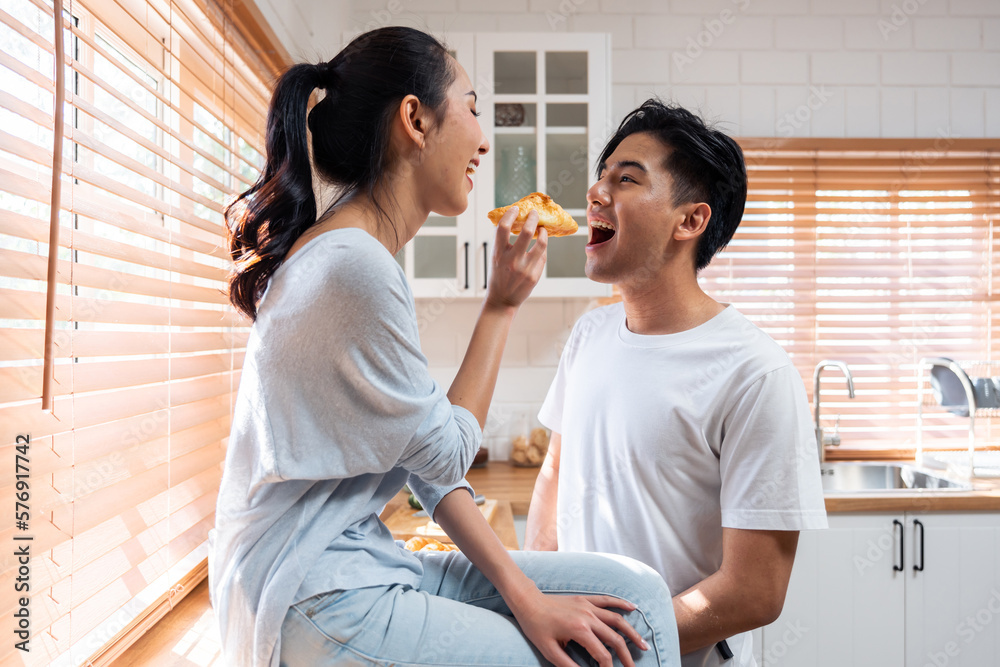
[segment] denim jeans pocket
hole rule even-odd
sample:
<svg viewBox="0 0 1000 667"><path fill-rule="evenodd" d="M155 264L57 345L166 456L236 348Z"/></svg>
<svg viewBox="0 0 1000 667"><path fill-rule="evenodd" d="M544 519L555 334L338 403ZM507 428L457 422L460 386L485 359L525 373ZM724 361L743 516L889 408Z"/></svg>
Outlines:
<svg viewBox="0 0 1000 667"><path fill-rule="evenodd" d="M351 591L342 589L338 589L315 595L292 606L299 610L309 618L311 618L320 611L334 604L346 594Z"/></svg>

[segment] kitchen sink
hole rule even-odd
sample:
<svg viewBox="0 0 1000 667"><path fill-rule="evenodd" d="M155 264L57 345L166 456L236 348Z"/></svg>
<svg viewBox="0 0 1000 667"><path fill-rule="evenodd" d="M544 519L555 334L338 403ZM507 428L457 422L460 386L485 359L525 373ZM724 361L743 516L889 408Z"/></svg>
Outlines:
<svg viewBox="0 0 1000 667"><path fill-rule="evenodd" d="M822 484L825 493L887 492L928 490L939 491L963 491L972 489L972 485L966 481L946 476L939 472L904 463L864 462L834 462L821 465Z"/></svg>

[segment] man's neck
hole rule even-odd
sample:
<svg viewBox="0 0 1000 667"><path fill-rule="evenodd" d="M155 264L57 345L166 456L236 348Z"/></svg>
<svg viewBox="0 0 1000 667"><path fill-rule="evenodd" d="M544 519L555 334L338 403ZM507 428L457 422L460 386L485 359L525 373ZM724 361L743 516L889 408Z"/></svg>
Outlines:
<svg viewBox="0 0 1000 667"><path fill-rule="evenodd" d="M706 294L700 287L694 274L689 274L682 277L663 275L641 283L621 284L619 290L622 295L628 329L634 333L649 335L659 335L683 332L703 324L723 311L725 307Z"/></svg>

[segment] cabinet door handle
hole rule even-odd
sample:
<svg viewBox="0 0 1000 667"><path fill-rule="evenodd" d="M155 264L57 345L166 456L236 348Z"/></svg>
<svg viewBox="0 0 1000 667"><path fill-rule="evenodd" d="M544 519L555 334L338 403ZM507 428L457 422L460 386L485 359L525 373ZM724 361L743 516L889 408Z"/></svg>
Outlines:
<svg viewBox="0 0 1000 667"><path fill-rule="evenodd" d="M918 526L920 530L919 544L920 562L918 566L915 562L913 566L914 571L922 572L924 569L925 560L924 537L925 528L921 521L917 519L914 519L914 531Z"/></svg>
<svg viewBox="0 0 1000 667"><path fill-rule="evenodd" d="M469 249L470 243L465 241L464 246L464 278L464 288L467 289L469 288Z"/></svg>
<svg viewBox="0 0 1000 667"><path fill-rule="evenodd" d="M893 572L900 572L904 570L904 545L905 527L903 523L897 519L893 519L893 530L895 534L895 527L898 526L900 530L899 543L899 563L898 565L894 563L893 568Z"/></svg>
<svg viewBox="0 0 1000 667"><path fill-rule="evenodd" d="M483 242L483 255L484 277L483 289L487 289L488 285L488 265L489 261L488 252L488 246L487 242Z"/></svg>

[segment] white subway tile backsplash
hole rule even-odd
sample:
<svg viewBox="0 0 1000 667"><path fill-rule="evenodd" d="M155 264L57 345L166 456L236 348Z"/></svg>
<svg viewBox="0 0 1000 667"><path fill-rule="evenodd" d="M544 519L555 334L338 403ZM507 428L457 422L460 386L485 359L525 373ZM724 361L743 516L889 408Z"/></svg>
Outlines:
<svg viewBox="0 0 1000 667"><path fill-rule="evenodd" d="M735 86L708 86L706 90L706 102L703 112L706 121L714 123L724 132L731 135L741 135L740 122L741 106L740 91Z"/></svg>
<svg viewBox="0 0 1000 667"><path fill-rule="evenodd" d="M600 11L600 5L599 0L529 0L529 11L539 13L552 12L566 16L584 13L595 13Z"/></svg>
<svg viewBox="0 0 1000 667"><path fill-rule="evenodd" d="M1000 19L987 19L982 22L983 34L983 48L989 51L1000 51Z"/></svg>
<svg viewBox="0 0 1000 667"><path fill-rule="evenodd" d="M986 107L985 89L971 88L952 88L950 92L950 126L951 134L946 136L963 137L975 137L984 135Z"/></svg>
<svg viewBox="0 0 1000 667"><path fill-rule="evenodd" d="M950 0L949 7L951 14L956 15L979 16L1000 16L1000 4L995 0Z"/></svg>
<svg viewBox="0 0 1000 667"><path fill-rule="evenodd" d="M670 81L671 53L665 50L655 49L627 49L614 51L612 60L613 80L616 84L643 83L664 84Z"/></svg>
<svg viewBox="0 0 1000 667"><path fill-rule="evenodd" d="M769 49L773 48L775 43L774 32L774 19L767 17L759 17L737 14L732 21L720 35L714 47L719 49L740 50L746 49L751 50Z"/></svg>
<svg viewBox="0 0 1000 667"><path fill-rule="evenodd" d="M955 53L951 55L952 72L951 83L955 85L988 86L995 86L1000 85L1000 53Z"/></svg>
<svg viewBox="0 0 1000 667"><path fill-rule="evenodd" d="M738 0L737 4L742 7L742 11L749 14L776 16L801 15L808 14L810 10L809 3L804 0Z"/></svg>
<svg viewBox="0 0 1000 667"><path fill-rule="evenodd" d="M886 51L911 49L913 45L913 28L912 21L908 20L902 21L898 25L883 17L868 17L858 18L850 17L844 19L845 45L847 49L854 49L870 51Z"/></svg>
<svg viewBox="0 0 1000 667"><path fill-rule="evenodd" d="M665 100L670 101L696 113L700 114L705 107L706 101L706 88L701 86L674 85L662 88L658 91L649 91L658 95Z"/></svg>
<svg viewBox="0 0 1000 667"><path fill-rule="evenodd" d="M948 136L950 121L950 102L947 90L939 87L932 87L928 88L918 88L916 92L916 129L919 136L929 137L938 136Z"/></svg>
<svg viewBox="0 0 1000 667"><path fill-rule="evenodd" d="M640 15L660 13L661 14L671 13L671 8L669 2L662 0L600 0L599 5L599 11L602 13L619 13ZM594 1L589 0L588 4Z"/></svg>
<svg viewBox="0 0 1000 667"><path fill-rule="evenodd" d="M635 47L640 48L651 48L683 51L688 48L696 49L699 45L697 40L704 27L700 18L688 16L681 17L673 16L643 16L635 18Z"/></svg>
<svg viewBox="0 0 1000 667"><path fill-rule="evenodd" d="M874 87L844 87L846 124L845 131L847 137L878 137L880 126L879 99L878 89Z"/></svg>
<svg viewBox="0 0 1000 667"><path fill-rule="evenodd" d="M949 4L955 0L881 0L881 14L888 18L895 16L897 20L901 17L908 19L917 16L942 16L950 14Z"/></svg>
<svg viewBox="0 0 1000 667"><path fill-rule="evenodd" d="M672 14L694 14L702 16L706 18L713 17L718 17L724 12L728 12L727 16L740 12L740 6L746 2L735 2L732 0L670 0L670 9Z"/></svg>
<svg viewBox="0 0 1000 667"><path fill-rule="evenodd" d="M675 52L670 64L670 81L683 84L737 84L740 79L740 54L736 52L718 51L710 51L706 50L692 58L685 52L682 56Z"/></svg>
<svg viewBox="0 0 1000 667"><path fill-rule="evenodd" d="M880 90L881 136L886 137L910 137L915 136L915 89L902 87L898 88L885 87Z"/></svg>
<svg viewBox="0 0 1000 667"><path fill-rule="evenodd" d="M741 135L746 136L775 136L775 107L776 93L774 87L760 86L749 86L743 85L740 91L740 117Z"/></svg>
<svg viewBox="0 0 1000 667"><path fill-rule="evenodd" d="M612 48L616 50L633 48L634 38L634 20L632 16L624 15L612 15L578 13L569 18L568 29L574 32L610 32L612 36Z"/></svg>
<svg viewBox="0 0 1000 667"><path fill-rule="evenodd" d="M781 137L801 137L810 136L810 124L816 110L822 106L829 103L834 96L835 90L829 87L816 87L805 85L803 86L780 86L776 88L777 94L775 128L775 135Z"/></svg>
<svg viewBox="0 0 1000 667"><path fill-rule="evenodd" d="M640 102L636 99L638 87L634 85L623 85L615 83L612 89L612 124L616 127L619 122L632 110L637 107Z"/></svg>
<svg viewBox="0 0 1000 667"><path fill-rule="evenodd" d="M887 53L882 55L881 82L883 86L906 85L947 85L949 81L949 53L908 51L896 53Z"/></svg>
<svg viewBox="0 0 1000 667"><path fill-rule="evenodd" d="M880 13L880 0L810 0L810 13L814 15L876 15Z"/></svg>
<svg viewBox="0 0 1000 667"><path fill-rule="evenodd" d="M544 367L501 368L493 400L496 403L509 403L528 402L541 404L545 397L556 372L556 366L542 366Z"/></svg>
<svg viewBox="0 0 1000 667"><path fill-rule="evenodd" d="M807 53L793 52L768 51L764 52L748 52L740 54L740 79L743 84L790 84L807 83L809 79L808 57Z"/></svg>
<svg viewBox="0 0 1000 667"><path fill-rule="evenodd" d="M985 91L986 101L986 119L985 136L992 137L1000 137L1000 89L996 88L990 88Z"/></svg>
<svg viewBox="0 0 1000 667"><path fill-rule="evenodd" d="M838 87L829 87L822 103L815 103L811 109L810 126L810 136L819 137L846 137L846 122L845 95L843 89Z"/></svg>
<svg viewBox="0 0 1000 667"><path fill-rule="evenodd" d="M505 347L502 359L502 366L505 368L512 367L529 366L528 345L528 335L523 333L511 333L508 337L507 343Z"/></svg>
<svg viewBox="0 0 1000 667"><path fill-rule="evenodd" d="M504 13L528 13L528 0L504 0L502 3L495 0L458 0L458 11L463 12Z"/></svg>
<svg viewBox="0 0 1000 667"><path fill-rule="evenodd" d="M877 84L879 80L879 54L875 52L865 52L839 51L837 52L818 52L810 55L811 73L811 82L815 84Z"/></svg>
<svg viewBox="0 0 1000 667"><path fill-rule="evenodd" d="M812 51L844 48L844 25L842 19L831 17L805 17L783 18L775 18L775 43L777 49L798 49L806 52Z"/></svg>
<svg viewBox="0 0 1000 667"><path fill-rule="evenodd" d="M568 331L561 331L557 332L533 333L528 334L528 361L530 366L534 367L557 366L563 348L568 337Z"/></svg>
<svg viewBox="0 0 1000 667"><path fill-rule="evenodd" d="M497 14L498 32L516 32L551 33L569 32L569 16L563 17L560 13L548 13L522 14Z"/></svg>
<svg viewBox="0 0 1000 667"><path fill-rule="evenodd" d="M429 365L446 366L454 366L460 364L457 339L455 335L444 332L436 332L431 336L421 337L421 350L426 357Z"/></svg>
<svg viewBox="0 0 1000 667"><path fill-rule="evenodd" d="M513 322L512 331L525 332L546 332L561 331L564 327L563 320L563 308L561 300L546 298L531 298L522 305Z"/></svg>
<svg viewBox="0 0 1000 667"><path fill-rule="evenodd" d="M457 11L458 7L458 0L401 0L399 4L406 12L417 14L440 13L449 13ZM377 0L378 5L375 9L384 9L388 3L388 0Z"/></svg>
<svg viewBox="0 0 1000 667"><path fill-rule="evenodd" d="M913 18L914 46L918 50L926 50L967 51L980 49L981 44L981 37L983 22L978 19L967 18L923 17Z"/></svg>
<svg viewBox="0 0 1000 667"><path fill-rule="evenodd" d="M423 17L427 20L428 29L441 36L447 40L448 33L465 33L481 31L498 31L498 23L495 15L472 13L442 13L438 14L428 14Z"/></svg>

